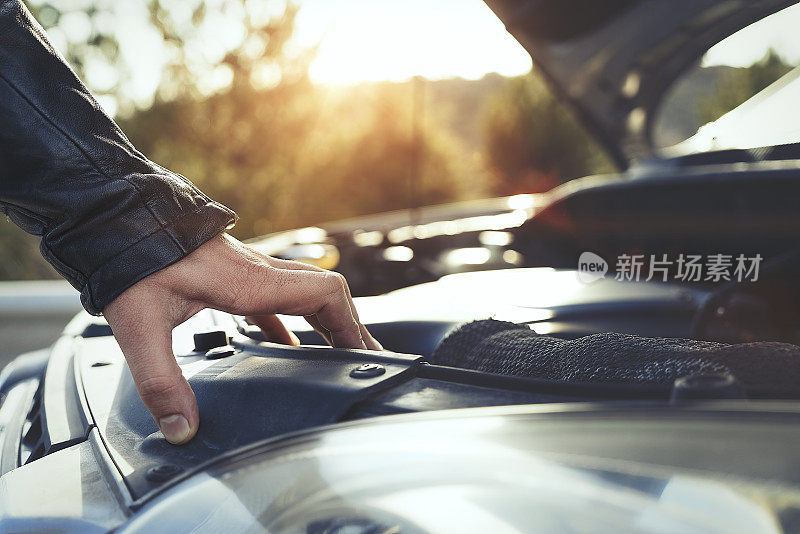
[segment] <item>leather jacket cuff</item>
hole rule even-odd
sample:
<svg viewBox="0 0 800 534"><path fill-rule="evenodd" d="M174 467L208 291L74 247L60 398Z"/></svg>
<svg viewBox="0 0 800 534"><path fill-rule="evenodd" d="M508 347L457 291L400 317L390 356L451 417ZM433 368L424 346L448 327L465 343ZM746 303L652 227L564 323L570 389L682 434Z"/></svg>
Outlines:
<svg viewBox="0 0 800 534"><path fill-rule="evenodd" d="M123 250L92 273L80 291L81 302L87 311L95 315L100 315L105 307L124 291L145 277L182 259L207 241L234 225L236 218L235 213L219 203L210 201L197 209L181 215L171 223L146 236Z"/></svg>
<svg viewBox="0 0 800 534"><path fill-rule="evenodd" d="M43 239L41 248L44 255L79 291L83 307L92 315L101 315L104 308L124 291L145 277L180 260L209 240L234 225L236 218L235 213L223 205L209 200L195 209L178 215L174 220L158 228L125 247L103 263L87 276L73 271L59 260L48 248ZM92 243L81 233L80 242Z"/></svg>

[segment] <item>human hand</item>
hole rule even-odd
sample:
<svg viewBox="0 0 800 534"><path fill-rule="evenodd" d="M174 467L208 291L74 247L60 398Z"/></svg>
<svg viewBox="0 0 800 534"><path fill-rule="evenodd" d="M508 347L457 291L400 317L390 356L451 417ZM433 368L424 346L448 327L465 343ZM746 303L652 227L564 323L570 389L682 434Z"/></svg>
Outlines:
<svg viewBox="0 0 800 534"><path fill-rule="evenodd" d="M148 276L129 288L109 304L103 312L126 359L140 396L168 441L177 445L189 441L197 432L199 421L196 399L172 353L172 329L205 308L211 308L248 317L251 322L259 326L269 340L294 345L299 343L274 314L301 315L335 347L383 349L359 321L346 281L342 275L300 263L273 258L260 253L225 234L220 234L178 262Z"/></svg>

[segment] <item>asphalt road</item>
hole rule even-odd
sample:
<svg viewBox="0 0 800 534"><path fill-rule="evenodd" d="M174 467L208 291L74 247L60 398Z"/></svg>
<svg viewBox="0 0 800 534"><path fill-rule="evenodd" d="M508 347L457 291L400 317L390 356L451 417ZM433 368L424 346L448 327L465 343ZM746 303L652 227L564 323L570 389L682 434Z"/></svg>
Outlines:
<svg viewBox="0 0 800 534"><path fill-rule="evenodd" d="M77 292L68 283L61 281L36 281L32 282L0 282L0 369L19 354L48 347L56 340L66 324L81 309Z"/></svg>
<svg viewBox="0 0 800 534"><path fill-rule="evenodd" d="M48 347L56 340L66 324L71 319L72 315L59 315L32 319L28 317L14 318L0 317L0 369L19 354Z"/></svg>

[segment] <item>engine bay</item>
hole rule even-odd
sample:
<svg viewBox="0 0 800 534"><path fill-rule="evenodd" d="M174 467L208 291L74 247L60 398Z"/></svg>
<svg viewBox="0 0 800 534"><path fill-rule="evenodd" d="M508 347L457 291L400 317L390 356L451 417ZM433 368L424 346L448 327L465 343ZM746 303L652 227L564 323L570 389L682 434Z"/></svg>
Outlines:
<svg viewBox="0 0 800 534"><path fill-rule="evenodd" d="M698 176L620 183L576 185L515 231L509 250L519 250L528 267L454 273L383 294L357 298L360 317L387 352L330 348L302 318L281 317L302 343L298 347L273 344L241 317L205 309L173 331L173 352L197 398L201 422L197 437L182 447L168 444L139 397L121 351L104 320L82 313L75 318L52 348L18 359L6 374L0 422L3 426L0 474L90 441L102 453L133 510L165 487L238 449L315 428L384 416L464 408L528 405L580 406L581 411L604 405L689 408L697 400L800 400L800 356L798 254L794 242L796 215L790 205L770 205L753 176L719 190L718 173ZM764 253L758 281L711 284L626 280L612 271L590 282L581 279L572 262L581 250L592 250L610 259L616 254L671 252L670 239L697 252ZM795 190L794 169L774 169L762 176L787 189L785 199ZM673 212L678 204L684 211L685 226L655 229L660 213ZM701 205L706 219L720 222L688 236L680 232L696 227ZM609 212L603 198L614 199L614 216L597 223ZM755 243L765 228L771 229L770 240ZM646 232L650 241L635 241Z"/></svg>
<svg viewBox="0 0 800 534"><path fill-rule="evenodd" d="M387 415L460 408L561 403L589 405L608 402L682 406L700 399L798 399L800 391L769 387L770 377L800 375L798 347L780 343L764 343L760 353L751 345L732 345L739 368L708 359L723 345L686 339L714 296L711 292L660 283L637 284L605 279L591 285L574 284L575 272L549 269L519 269L456 275L382 296L359 299L365 323L384 344L388 352L337 349L323 346L318 333L287 318L287 325L295 331L303 344L294 347L265 342L259 329L242 318L206 309L173 331L173 347L178 363L197 396L202 424L192 442L176 447L166 442L139 397L123 356L106 322L83 313L74 319L46 358L9 385L6 410L23 407L27 417L6 428L2 469L4 473L97 435L133 498L142 502L169 482L241 447L315 427ZM781 355L766 367L772 375L754 379L747 374L747 359L774 359L773 344ZM576 351L590 357L582 375L574 372ZM468 287L495 294L494 300L468 293ZM471 324L484 329L477 337L466 335ZM552 368L560 361L561 371L542 371L542 361ZM639 373L614 374L613 365ZM629 348L638 360L639 368L624 353Z"/></svg>

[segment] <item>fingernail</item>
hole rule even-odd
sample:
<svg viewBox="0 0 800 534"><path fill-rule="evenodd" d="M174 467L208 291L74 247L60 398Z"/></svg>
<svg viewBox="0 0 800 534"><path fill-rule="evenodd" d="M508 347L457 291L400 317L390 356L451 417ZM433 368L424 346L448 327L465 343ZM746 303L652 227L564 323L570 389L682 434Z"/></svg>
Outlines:
<svg viewBox="0 0 800 534"><path fill-rule="evenodd" d="M179 444L185 441L189 437L190 429L187 419L183 416L178 414L159 418L159 426L167 441L174 444Z"/></svg>
<svg viewBox="0 0 800 534"><path fill-rule="evenodd" d="M289 330L289 335L293 345L295 346L299 346L300 345L300 341L296 334L294 332L290 331Z"/></svg>

